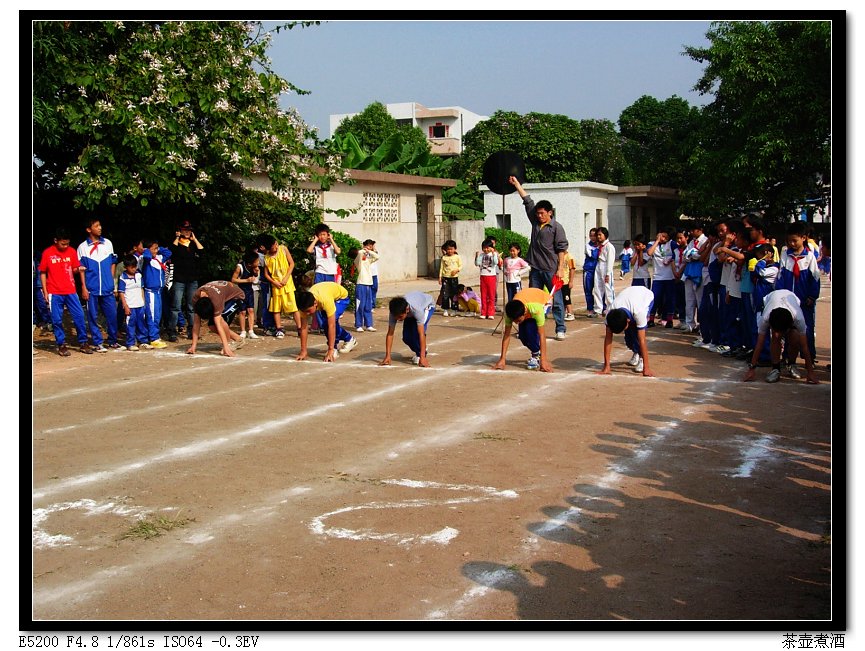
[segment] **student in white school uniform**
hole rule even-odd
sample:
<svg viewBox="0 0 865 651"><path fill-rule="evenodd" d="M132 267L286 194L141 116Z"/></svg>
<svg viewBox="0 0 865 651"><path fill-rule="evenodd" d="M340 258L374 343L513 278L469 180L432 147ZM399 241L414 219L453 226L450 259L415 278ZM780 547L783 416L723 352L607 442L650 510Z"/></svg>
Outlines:
<svg viewBox="0 0 865 651"><path fill-rule="evenodd" d="M646 330L648 326L648 318L654 308L654 295L651 290L641 286L632 286L624 289L616 297L606 318L606 330L603 349L604 367L597 374L611 374L610 363L613 335L624 332L625 344L633 354L627 365L634 367L635 372L640 373L645 377L653 377L654 373L650 370L646 336Z"/></svg>
<svg viewBox="0 0 865 651"><path fill-rule="evenodd" d="M599 227L595 230L599 250L597 264L595 268L595 277L593 291L594 311L596 315L601 315L610 310L615 297L614 282L615 249L609 238L609 230L604 227Z"/></svg>
<svg viewBox="0 0 865 651"><path fill-rule="evenodd" d="M770 383L777 382L781 376L781 352L783 342L785 357L785 368L789 376L794 379L800 379L801 375L794 363L800 351L805 360L806 368L806 384L819 384L813 373L813 361L808 344L806 320L797 296L789 290L779 289L771 292L766 296L763 312L758 315L758 339L743 381L753 381L763 345L767 337L771 337L770 351L772 367L765 380Z"/></svg>
<svg viewBox="0 0 865 651"><path fill-rule="evenodd" d="M374 332L372 310L374 304L373 299L372 264L379 259L379 255L374 249L374 243L370 238L363 242L362 248L354 254L354 265L358 273L355 290L356 295L355 318L355 327L357 332Z"/></svg>

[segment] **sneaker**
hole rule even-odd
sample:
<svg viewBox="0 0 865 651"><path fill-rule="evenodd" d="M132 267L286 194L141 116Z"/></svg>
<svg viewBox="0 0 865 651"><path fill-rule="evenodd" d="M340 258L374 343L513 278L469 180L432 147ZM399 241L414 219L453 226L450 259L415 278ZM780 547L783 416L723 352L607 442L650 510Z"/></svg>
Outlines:
<svg viewBox="0 0 865 651"><path fill-rule="evenodd" d="M66 357L71 355L66 344L65 344L58 346L58 353L61 357L62 356Z"/></svg>
<svg viewBox="0 0 865 651"><path fill-rule="evenodd" d="M538 370L540 367L540 362L539 357L533 356L528 359L526 366L527 370Z"/></svg>
<svg viewBox="0 0 865 651"><path fill-rule="evenodd" d="M149 350L153 348L153 347L151 344L147 343L143 343L140 345L140 349L143 350Z"/></svg>
<svg viewBox="0 0 865 651"><path fill-rule="evenodd" d="M678 327L679 330L687 332L689 332L693 329L688 324L684 323L685 324L680 324Z"/></svg>
<svg viewBox="0 0 865 651"><path fill-rule="evenodd" d="M555 340L559 341L563 341L565 338L565 332L557 332L555 335Z"/></svg>
<svg viewBox="0 0 865 651"><path fill-rule="evenodd" d="M158 338L157 340L153 341L150 342L150 346L155 349L162 349L167 348L167 344Z"/></svg>
<svg viewBox="0 0 865 651"><path fill-rule="evenodd" d="M753 349L746 348L742 350L737 354L736 359L742 361L750 360L753 355Z"/></svg>
<svg viewBox="0 0 865 651"><path fill-rule="evenodd" d="M108 350L104 345L100 344L100 345L92 347L93 352L102 353L106 353L109 351Z"/></svg>
<svg viewBox="0 0 865 651"><path fill-rule="evenodd" d="M229 342L229 347L232 351L240 349L246 342L246 338L241 338L237 340L233 340Z"/></svg>
<svg viewBox="0 0 865 651"><path fill-rule="evenodd" d="M266 336L270 336L275 337L277 334L277 330L274 328L267 328L264 333Z"/></svg>
<svg viewBox="0 0 865 651"><path fill-rule="evenodd" d="M371 327L367 327L366 330L368 332L375 332L377 331L374 327L370 326Z"/></svg>
<svg viewBox="0 0 865 651"><path fill-rule="evenodd" d="M766 375L766 382L770 383L774 383L779 381L780 377L780 370L774 368Z"/></svg>
<svg viewBox="0 0 865 651"><path fill-rule="evenodd" d="M715 352L722 354L730 351L732 347L725 345L717 345L715 348Z"/></svg>
<svg viewBox="0 0 865 651"><path fill-rule="evenodd" d="M656 327L657 324L653 321L655 320L652 320L647 323L647 327Z"/></svg>
<svg viewBox="0 0 865 651"><path fill-rule="evenodd" d="M172 334L170 334L167 336L167 340L172 343L178 342L177 341L178 339L176 335Z"/></svg>
<svg viewBox="0 0 865 651"><path fill-rule="evenodd" d="M186 336L187 339L190 340L193 338L192 330L191 329L187 331Z"/></svg>
<svg viewBox="0 0 865 651"><path fill-rule="evenodd" d="M241 331L239 334L239 335L241 339L245 339L247 336L247 335L246 331Z"/></svg>
<svg viewBox="0 0 865 651"><path fill-rule="evenodd" d="M358 339L353 337L347 342L343 342L342 345L338 349L343 353L347 353L351 351L356 348L359 343Z"/></svg>
<svg viewBox="0 0 865 651"><path fill-rule="evenodd" d="M564 320L567 321L573 321L575 318L572 313L568 313L564 316Z"/></svg>
<svg viewBox="0 0 865 651"><path fill-rule="evenodd" d="M136 352L140 350L138 346L133 344L134 345L127 346L126 349L127 351L131 351Z"/></svg>
<svg viewBox="0 0 865 651"><path fill-rule="evenodd" d="M644 362L642 358L640 358L638 363L635 368L635 372L638 373L642 373L644 369Z"/></svg>
<svg viewBox="0 0 865 651"><path fill-rule="evenodd" d="M85 354L93 354L93 349L88 344L84 344L80 346L80 352L84 353Z"/></svg>
<svg viewBox="0 0 865 651"><path fill-rule="evenodd" d="M635 352L634 354L633 352L632 358L626 363L630 366L632 366L636 367L639 363L641 359L641 358L640 354Z"/></svg>
<svg viewBox="0 0 865 651"><path fill-rule="evenodd" d="M667 321L666 322L664 327L667 329L672 329L673 327L673 323L672 319Z"/></svg>
<svg viewBox="0 0 865 651"><path fill-rule="evenodd" d="M246 334L248 339L256 339L260 338L253 330L249 330Z"/></svg>
<svg viewBox="0 0 865 651"><path fill-rule="evenodd" d="M117 342L113 342L115 343L107 344L107 348L111 350L122 350L122 346Z"/></svg>
<svg viewBox="0 0 865 651"><path fill-rule="evenodd" d="M442 314L443 314L444 317L449 317L450 315L448 311L449 310L444 310Z"/></svg>
<svg viewBox="0 0 865 651"><path fill-rule="evenodd" d="M735 358L741 353L741 348L737 347L721 353L722 357L729 358Z"/></svg>
<svg viewBox="0 0 865 651"><path fill-rule="evenodd" d="M420 357L416 355L411 358L411 363L415 365L419 365Z"/></svg>
<svg viewBox="0 0 865 651"><path fill-rule="evenodd" d="M274 330L274 334L273 336L280 339L284 338L285 336L284 330L281 328Z"/></svg>
<svg viewBox="0 0 865 651"><path fill-rule="evenodd" d="M357 329L356 327L356 332L364 332L364 328L362 327L358 327Z"/></svg>
<svg viewBox="0 0 865 651"><path fill-rule="evenodd" d="M786 366L786 370L790 377L794 379L801 379L802 375L795 364L790 364Z"/></svg>
<svg viewBox="0 0 865 651"><path fill-rule="evenodd" d="M707 344L701 339L696 339L691 345L694 347L705 347Z"/></svg>

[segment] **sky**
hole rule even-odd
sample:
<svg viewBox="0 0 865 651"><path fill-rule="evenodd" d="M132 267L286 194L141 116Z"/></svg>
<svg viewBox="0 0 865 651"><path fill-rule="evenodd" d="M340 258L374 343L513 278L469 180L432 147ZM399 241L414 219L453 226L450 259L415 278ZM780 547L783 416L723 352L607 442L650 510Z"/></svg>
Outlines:
<svg viewBox="0 0 865 651"><path fill-rule="evenodd" d="M686 46L706 46L709 21L474 21L336 20L301 29L283 30L274 36L269 52L275 72L310 95L290 94L282 97L282 107L296 107L307 124L318 127L320 138L330 137L329 114L358 113L371 103L417 102L427 107L460 106L476 114L489 116L497 110L562 114L575 119L607 119L616 123L621 112L645 94L661 100L676 95L699 107L711 100L691 90L703 73L703 65L682 54Z"/></svg>

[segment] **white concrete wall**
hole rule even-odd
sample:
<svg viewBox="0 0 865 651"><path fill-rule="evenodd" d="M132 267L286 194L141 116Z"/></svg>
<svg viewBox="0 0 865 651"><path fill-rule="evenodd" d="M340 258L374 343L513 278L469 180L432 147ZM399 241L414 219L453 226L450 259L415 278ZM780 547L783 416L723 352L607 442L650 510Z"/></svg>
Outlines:
<svg viewBox="0 0 865 651"><path fill-rule="evenodd" d="M419 273L417 196L432 197L432 212L428 217L428 222L440 221L442 212L441 187L381 181L360 180L354 185L335 183L323 195L324 220L332 229L352 236L361 242L367 239L374 239L381 256L378 268L381 282L415 279ZM365 192L396 194L399 198L398 210L399 222L364 222L362 210ZM263 191L272 191L267 175L261 174L250 178L237 179L247 188ZM356 211L343 219L331 212L340 209ZM432 236L427 236L427 247L436 246ZM440 257L440 252L435 251L435 257ZM424 225L425 230L430 226Z"/></svg>

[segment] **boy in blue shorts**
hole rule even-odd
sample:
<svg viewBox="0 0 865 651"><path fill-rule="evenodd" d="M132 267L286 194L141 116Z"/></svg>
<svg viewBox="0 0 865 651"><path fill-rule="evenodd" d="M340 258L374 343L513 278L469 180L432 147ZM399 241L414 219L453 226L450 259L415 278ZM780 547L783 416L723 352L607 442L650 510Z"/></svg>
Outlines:
<svg viewBox="0 0 865 651"><path fill-rule="evenodd" d="M411 363L424 367L429 367L427 356L427 339L426 335L428 324L435 309L434 300L428 293L416 291L407 293L404 297L394 297L389 304L389 311L390 315L386 340L386 350L385 357L378 365L391 365L391 353L395 330L397 322L403 321L403 329L402 340L414 353Z"/></svg>
<svg viewBox="0 0 865 651"><path fill-rule="evenodd" d="M527 367L530 371L539 369L544 372L552 372L552 367L548 357L546 341L544 330L546 315L552 304L552 296L541 288L528 288L517 293L505 306L505 324L502 341L500 358L492 368L498 370L505 370L506 356L511 334L512 324L518 324L518 337L523 345L530 350L531 356L527 363Z"/></svg>
<svg viewBox="0 0 865 651"><path fill-rule="evenodd" d="M650 369L646 339L646 333L648 318L654 307L654 293L645 287L632 285L618 293L606 318L606 331L603 350L604 366L596 374L611 374L610 358L614 334L625 333L625 345L634 353L627 365L634 367L635 371L646 377L654 377Z"/></svg>

